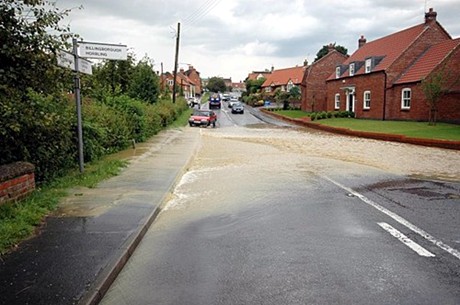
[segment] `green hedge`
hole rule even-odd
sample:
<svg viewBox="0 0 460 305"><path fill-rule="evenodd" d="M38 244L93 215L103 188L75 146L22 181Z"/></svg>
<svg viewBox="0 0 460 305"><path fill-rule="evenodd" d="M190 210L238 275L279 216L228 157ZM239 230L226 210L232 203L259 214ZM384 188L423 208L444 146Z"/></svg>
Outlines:
<svg viewBox="0 0 460 305"><path fill-rule="evenodd" d="M77 138L76 133L77 123L74 99L64 96L47 96L30 91L24 99L17 98L9 99L0 97L0 165L20 161L27 161L33 163L36 167L36 178L39 183L50 181L54 178L62 175L69 170L77 167ZM144 141L175 120L184 110L188 109L185 100L180 99L174 104L168 100L163 100L153 104L146 103L126 96L107 96L101 100L85 100L82 106L84 153L85 162L90 162L98 159L105 155L127 148L131 144L133 139L137 142Z"/></svg>

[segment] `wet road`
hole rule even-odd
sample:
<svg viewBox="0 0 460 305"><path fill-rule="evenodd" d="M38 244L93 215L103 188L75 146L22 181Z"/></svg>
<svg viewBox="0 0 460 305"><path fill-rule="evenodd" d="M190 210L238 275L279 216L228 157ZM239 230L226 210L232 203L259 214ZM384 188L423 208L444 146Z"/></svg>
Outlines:
<svg viewBox="0 0 460 305"><path fill-rule="evenodd" d="M421 148L400 144L396 145L369 140L356 140L296 129L284 123L276 126L262 122L247 112L243 115L232 114L225 108L218 112L218 128L189 128L184 132L200 132L201 148L161 213L105 297L101 304L460 304L460 186L458 178L458 152L429 149L427 153L420 152ZM437 161L440 155L444 164L437 164L438 172L430 171L430 162ZM412 153L412 149L418 152L413 165L403 155ZM403 156L399 159L382 160L379 154ZM360 144L366 147L366 158L361 155ZM436 176L436 180L414 178ZM421 160L427 163L417 167ZM353 141L352 149L346 145Z"/></svg>

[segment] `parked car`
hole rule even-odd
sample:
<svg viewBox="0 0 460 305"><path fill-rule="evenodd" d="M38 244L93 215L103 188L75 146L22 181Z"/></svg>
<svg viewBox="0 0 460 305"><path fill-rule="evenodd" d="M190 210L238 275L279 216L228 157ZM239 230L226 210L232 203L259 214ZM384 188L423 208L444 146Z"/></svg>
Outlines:
<svg viewBox="0 0 460 305"><path fill-rule="evenodd" d="M206 126L206 127L211 125L214 127L216 126L217 116L215 112L211 110L203 110L195 109L189 119L189 124L191 127L196 126Z"/></svg>
<svg viewBox="0 0 460 305"><path fill-rule="evenodd" d="M209 99L209 109L216 108L220 109L221 107L221 99L219 95L220 94L212 94Z"/></svg>
<svg viewBox="0 0 460 305"><path fill-rule="evenodd" d="M241 102L238 102L234 103L232 107L232 111L230 112L235 113L239 113L243 114L244 112L244 107L242 103Z"/></svg>
<svg viewBox="0 0 460 305"><path fill-rule="evenodd" d="M197 105L199 105L199 100L195 97L189 97L187 100L189 107L192 108L196 106Z"/></svg>

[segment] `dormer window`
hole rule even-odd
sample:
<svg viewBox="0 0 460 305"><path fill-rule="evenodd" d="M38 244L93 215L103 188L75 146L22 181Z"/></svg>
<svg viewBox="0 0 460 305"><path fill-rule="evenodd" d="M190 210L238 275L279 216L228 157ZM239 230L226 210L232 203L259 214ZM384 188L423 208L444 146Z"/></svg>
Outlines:
<svg viewBox="0 0 460 305"><path fill-rule="evenodd" d="M337 67L336 68L336 78L340 78L341 72L341 67L339 66Z"/></svg>
<svg viewBox="0 0 460 305"><path fill-rule="evenodd" d="M366 59L365 64L365 73L370 73L372 69L372 59L370 58L368 59Z"/></svg>
<svg viewBox="0 0 460 305"><path fill-rule="evenodd" d="M355 72L355 64L353 63L352 62L349 66L349 76L354 76Z"/></svg>

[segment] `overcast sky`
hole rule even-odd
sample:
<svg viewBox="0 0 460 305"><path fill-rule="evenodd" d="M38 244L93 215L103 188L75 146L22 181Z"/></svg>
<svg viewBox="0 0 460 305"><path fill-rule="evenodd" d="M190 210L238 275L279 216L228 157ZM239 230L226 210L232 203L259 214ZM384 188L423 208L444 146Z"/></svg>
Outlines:
<svg viewBox="0 0 460 305"><path fill-rule="evenodd" d="M160 71L162 62L166 71L173 71L177 24L181 22L179 67L187 70L187 64L191 64L205 77L219 76L227 78L231 77L234 82L242 80L253 70L278 69L302 65L306 58L311 64L321 46L333 43L346 47L351 55L356 50L359 37L363 35L370 41L423 22L425 9L432 7L438 13L437 19L453 38L460 38L460 0L306 0L129 0L57 0L57 6L62 9L72 8L82 5L83 9L73 9L65 23L69 23L72 31L80 35L85 41L124 44L140 59L145 55L154 60L156 70Z"/></svg>

